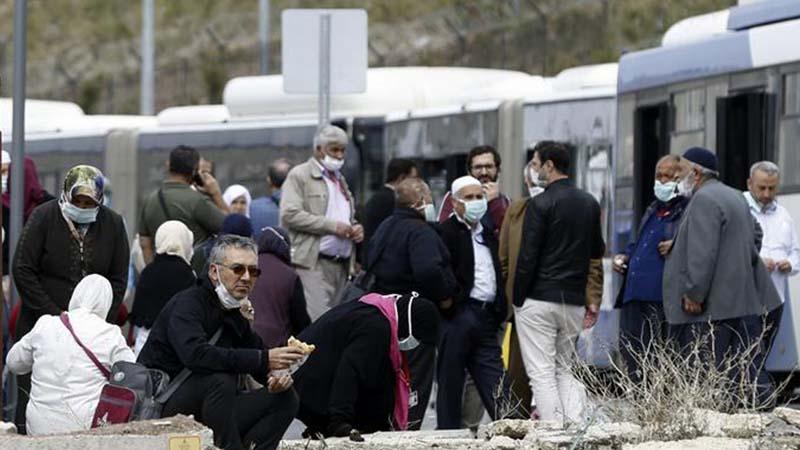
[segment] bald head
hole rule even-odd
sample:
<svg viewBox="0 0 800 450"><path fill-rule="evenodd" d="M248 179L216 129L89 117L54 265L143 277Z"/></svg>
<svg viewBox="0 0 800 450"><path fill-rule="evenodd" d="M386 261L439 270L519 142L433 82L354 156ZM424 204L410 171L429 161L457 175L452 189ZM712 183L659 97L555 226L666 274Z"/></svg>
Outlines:
<svg viewBox="0 0 800 450"><path fill-rule="evenodd" d="M680 156L670 154L660 158L656 166L655 179L662 183L666 183L674 180L680 168L680 164L681 160Z"/></svg>
<svg viewBox="0 0 800 450"><path fill-rule="evenodd" d="M420 179L416 178L408 178L398 183L395 189L396 201L396 207L401 208L414 208L425 204L432 203L431 191L426 183Z"/></svg>
<svg viewBox="0 0 800 450"><path fill-rule="evenodd" d="M288 174L291 168L291 164L285 158L280 158L272 163L269 167L268 174L268 182L273 189L280 189Z"/></svg>

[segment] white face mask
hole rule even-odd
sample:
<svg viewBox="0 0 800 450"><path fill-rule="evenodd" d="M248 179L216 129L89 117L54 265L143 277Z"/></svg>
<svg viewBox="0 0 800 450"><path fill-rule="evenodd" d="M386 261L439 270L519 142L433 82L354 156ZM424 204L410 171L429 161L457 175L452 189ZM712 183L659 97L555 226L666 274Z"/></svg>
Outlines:
<svg viewBox="0 0 800 450"><path fill-rule="evenodd" d="M694 190L695 185L694 176L694 172L690 171L678 184L677 188L678 194L689 199L692 195Z"/></svg>
<svg viewBox="0 0 800 450"><path fill-rule="evenodd" d="M339 159L332 157L326 153L321 163L326 170L333 172L338 172L343 167L344 163L344 159Z"/></svg>
<svg viewBox="0 0 800 450"><path fill-rule="evenodd" d="M412 305L414 300L419 294L413 291L408 304L408 309L407 313L408 317L408 323L409 335L404 339L398 341L398 346L400 351L407 351L412 350L419 346L420 342L413 336L412 328L411 313ZM397 310L395 303L395 308L397 312Z"/></svg>
<svg viewBox="0 0 800 450"><path fill-rule="evenodd" d="M422 212L425 218L426 222L436 222L437 218L435 208L433 204L426 204L421 207L417 208L418 211Z"/></svg>
<svg viewBox="0 0 800 450"><path fill-rule="evenodd" d="M219 279L217 286L215 287L215 291L223 307L227 310L231 310L240 308L243 301L248 299L247 298L240 300L236 299L227 289ZM216 268L219 274L219 267Z"/></svg>
<svg viewBox="0 0 800 450"><path fill-rule="evenodd" d="M528 192L531 199L538 195L544 192L544 188L537 186L532 186L528 188Z"/></svg>

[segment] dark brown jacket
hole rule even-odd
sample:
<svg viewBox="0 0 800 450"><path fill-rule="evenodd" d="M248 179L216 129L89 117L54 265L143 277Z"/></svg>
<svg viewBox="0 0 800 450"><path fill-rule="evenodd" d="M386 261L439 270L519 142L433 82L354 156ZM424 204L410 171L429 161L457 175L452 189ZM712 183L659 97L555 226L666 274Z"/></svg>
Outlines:
<svg viewBox="0 0 800 450"><path fill-rule="evenodd" d="M127 286L129 255L129 245L122 217L107 207L101 206L96 221L90 225L84 239L84 250L82 258L79 244L72 236L56 199L36 207L24 228L17 246L12 269L12 274L22 302L16 329L18 339L30 331L40 316L47 314L56 315L66 311L74 288L83 277L90 274L100 274L110 281L113 291L113 302L108 318L115 318Z"/></svg>

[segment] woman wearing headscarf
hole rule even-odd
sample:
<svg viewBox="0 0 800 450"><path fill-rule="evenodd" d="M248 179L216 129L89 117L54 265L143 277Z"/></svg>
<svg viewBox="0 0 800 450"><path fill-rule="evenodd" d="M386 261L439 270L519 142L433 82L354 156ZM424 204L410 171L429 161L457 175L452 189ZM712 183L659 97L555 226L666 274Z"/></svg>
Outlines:
<svg viewBox="0 0 800 450"><path fill-rule="evenodd" d="M285 345L290 336L300 334L311 322L307 309L302 282L292 266L290 258L290 243L288 234L284 229L277 227L265 227L258 242L259 252L258 267L269 276L257 279L250 297L254 311L254 330L261 338L266 348L279 347Z"/></svg>
<svg viewBox="0 0 800 450"><path fill-rule="evenodd" d="M30 398L27 404L27 434L32 435L65 433L89 429L98 402L102 387L107 380L76 341L59 316L43 315L36 323L32 330L11 348L7 358L7 366L13 374L32 374ZM65 315L78 338L109 371L114 363L120 361L135 361L134 354L127 345L119 327L104 322L112 305L113 292L110 282L100 275L92 274L80 281L73 292Z"/></svg>
<svg viewBox="0 0 800 450"><path fill-rule="evenodd" d="M368 433L378 431L405 430L408 425L409 387L404 353L422 343L435 346L439 338L440 315L437 308L431 301L413 296L400 297L369 294L356 301L347 302L331 309L298 336L304 342L315 345L316 349L294 375L294 386L300 398L300 408L297 416L308 428L304 434L314 437L318 433L328 436L348 436L352 430Z"/></svg>
<svg viewBox="0 0 800 450"><path fill-rule="evenodd" d="M241 185L235 184L226 189L223 195L223 199L228 206L231 213L244 215L249 218L250 216L250 206L252 202L251 194L249 193L248 189Z"/></svg>
<svg viewBox="0 0 800 450"><path fill-rule="evenodd" d="M112 287L113 299L106 319L113 322L127 286L129 254L128 240L122 216L102 205L104 176L97 168L81 165L72 168L67 172L60 198L42 204L33 211L20 236L12 268L12 275L21 298L21 307L16 326L16 338L20 339L30 331L42 315L58 315L67 309L72 291L83 278L90 274L99 274L108 279ZM24 430L24 406L27 401L30 377L18 377L19 391L17 418L18 429Z"/></svg>
<svg viewBox="0 0 800 450"><path fill-rule="evenodd" d="M166 221L156 231L155 242L156 254L152 263L146 266L141 273L135 294L131 317L131 323L134 327L135 339L134 353L138 355L145 343L155 319L166 304L175 294L192 286L196 280L196 276L190 265L193 252L192 244L194 239L193 234L186 225L179 221Z"/></svg>

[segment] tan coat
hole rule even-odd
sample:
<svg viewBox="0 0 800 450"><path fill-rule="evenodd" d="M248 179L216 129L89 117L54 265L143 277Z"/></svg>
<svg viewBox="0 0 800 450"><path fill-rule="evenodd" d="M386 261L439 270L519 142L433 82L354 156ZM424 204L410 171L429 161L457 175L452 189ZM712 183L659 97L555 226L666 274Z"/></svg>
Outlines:
<svg viewBox="0 0 800 450"><path fill-rule="evenodd" d="M322 172L312 157L308 161L293 168L289 173L282 187L282 195L280 205L280 225L289 231L291 245L291 259L293 264L302 268L313 269L316 265L319 253L320 240L322 236L334 234L336 229L336 221L326 218L326 213L328 202L328 190ZM351 224L353 223L355 207L352 194L347 186L346 180L342 176L340 180L344 184L351 207ZM354 263L355 249L351 253L351 272Z"/></svg>

